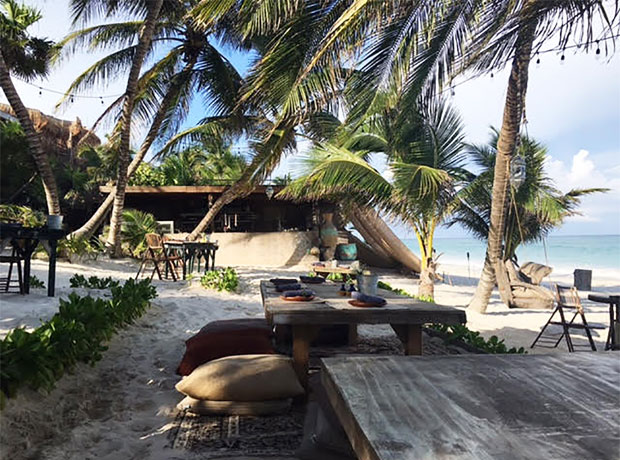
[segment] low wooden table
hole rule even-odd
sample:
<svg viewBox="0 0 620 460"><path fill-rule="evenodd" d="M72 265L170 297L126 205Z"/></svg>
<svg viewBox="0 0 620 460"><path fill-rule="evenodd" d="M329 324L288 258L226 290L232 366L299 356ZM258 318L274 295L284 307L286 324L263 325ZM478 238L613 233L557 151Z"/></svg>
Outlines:
<svg viewBox="0 0 620 460"><path fill-rule="evenodd" d="M356 278L357 272L354 271L348 268L342 267L314 266L312 269L314 273L324 276L331 274L341 274L346 275L354 280Z"/></svg>
<svg viewBox="0 0 620 460"><path fill-rule="evenodd" d="M64 230L50 229L46 227L37 227L33 228L17 226L13 224L0 223L0 240L9 239L11 247L15 248L20 258L24 261L23 274L24 294L29 294L30 288L30 281L31 259L32 255L40 241L48 241L49 245L48 280L47 286L48 292L48 296L53 297L55 294L55 283L57 251L58 240L64 237L66 233Z"/></svg>
<svg viewBox="0 0 620 460"><path fill-rule="evenodd" d="M411 357L395 356L373 357L339 357L322 359L321 377L331 404L339 418L359 460L462 459L575 459L618 460L620 451L620 360L616 354L591 353L565 354L553 355L488 355Z"/></svg>
<svg viewBox="0 0 620 460"><path fill-rule="evenodd" d="M405 353L409 355L422 355L422 325L427 323L462 324L466 322L465 312L458 309L419 301L383 290L379 290L379 295L387 299L387 305L377 308L360 308L351 306L348 302L350 298L338 296L339 283L330 283L306 286L316 292L322 303L296 302L282 300L272 284L267 281L261 281L261 293L266 317L269 323L275 325L291 325L293 335L293 357L295 369L302 384L306 385L310 344L322 326L337 324L355 326L359 324L390 324L404 345Z"/></svg>
<svg viewBox="0 0 620 460"><path fill-rule="evenodd" d="M602 295L604 294L589 294L588 299L594 302L610 304L609 305L610 325L605 350L613 349L614 350L620 349L620 294Z"/></svg>

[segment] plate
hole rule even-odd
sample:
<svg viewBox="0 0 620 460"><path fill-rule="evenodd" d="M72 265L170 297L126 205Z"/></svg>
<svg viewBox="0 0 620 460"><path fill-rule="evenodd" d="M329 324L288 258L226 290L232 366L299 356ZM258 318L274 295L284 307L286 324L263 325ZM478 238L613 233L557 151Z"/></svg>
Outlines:
<svg viewBox="0 0 620 460"><path fill-rule="evenodd" d="M287 301L293 301L304 302L311 301L315 299L315 295L307 297L302 296L292 297L288 297L280 296L281 299Z"/></svg>
<svg viewBox="0 0 620 460"><path fill-rule="evenodd" d="M383 307L386 303L381 304L371 303L362 302L358 300L349 300L348 303L353 306L361 308L378 308Z"/></svg>

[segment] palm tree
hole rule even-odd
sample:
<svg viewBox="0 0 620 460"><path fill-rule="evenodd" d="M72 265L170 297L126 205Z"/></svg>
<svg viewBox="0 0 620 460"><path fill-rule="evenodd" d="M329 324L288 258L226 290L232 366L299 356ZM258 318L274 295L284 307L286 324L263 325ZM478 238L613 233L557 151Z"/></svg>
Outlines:
<svg viewBox="0 0 620 460"><path fill-rule="evenodd" d="M565 193L559 191L551 178L546 175L544 168L548 150L532 138L521 135L517 154L524 158L526 166L526 181L517 189L510 187L505 223L502 261L511 260L515 261L518 246L524 243L539 241L546 237L549 232L561 225L565 218L578 214L578 208L582 196L607 190L602 188L580 189L573 189ZM459 192L459 198L447 225L461 224L477 238L484 240L488 239L492 202L493 176L497 154L498 131L494 130L488 145L468 145L468 156L482 171Z"/></svg>
<svg viewBox="0 0 620 460"><path fill-rule="evenodd" d="M216 114L201 121L202 133L222 135L222 124L228 133L234 134L243 130L246 119L240 110L234 111L242 78L230 63L209 40L217 33L222 33L222 26L215 25L207 30L199 31L188 21L182 20L189 3L181 0L172 0L164 3L153 37L150 54L163 50L162 54L140 78L138 85L139 93L134 108L134 116L149 127L148 133L129 166L126 175L128 179L135 173L156 139L174 133L185 119L193 98L199 94L205 97L204 107L215 110ZM87 89L126 69L137 46L132 44L144 22L138 20L118 23L108 23L83 28L67 36L61 44L68 54L80 48L105 50L119 48L94 64L76 79L67 90L67 95ZM89 220L72 234L80 236L90 236L100 226L113 203L115 194L112 190ZM110 106L99 119L97 123L116 114L123 101L122 96ZM227 40L235 42L234 33L226 33ZM235 46L243 46L238 41ZM83 14L88 17L92 14Z"/></svg>
<svg viewBox="0 0 620 460"><path fill-rule="evenodd" d="M481 278L470 308L484 312L495 283L494 271L501 258L509 164L517 144L527 89L528 67L532 51L538 49L550 38L557 38L561 48L572 38L583 41L582 49L587 51L594 42L593 33L595 25L601 24L609 30L612 38L618 35L620 8L618 1L611 6L598 0L501 0L437 1L433 2L389 0L382 1L352 0L348 2L328 1L321 4L327 12L322 23L326 28L316 28L317 32L309 35L310 49L283 104L280 119L305 116L317 101L325 101L338 85L342 76L341 63L345 61L362 70L364 75L352 89L357 96L349 116L362 122L385 86L397 82L403 82L402 98L416 100L421 94L427 102L444 84L462 71L487 72L511 62L503 119L498 142L487 253ZM223 14L227 6L235 6L240 13L247 2L202 0L194 11L197 21L208 21L209 14ZM265 19L248 28L262 30L276 23L280 24L298 20L294 7L285 10L288 21ZM273 0L258 8L261 12L282 9L281 1ZM322 78L317 78L317 69L331 69L318 75ZM294 2L298 9L307 2ZM277 72L278 68L273 66L266 71Z"/></svg>
<svg viewBox="0 0 620 460"><path fill-rule="evenodd" d="M0 85L11 106L26 134L31 153L34 159L39 174L42 180L49 214L55 215L60 214L60 208L58 192L55 178L40 136L36 131L28 113L12 82L11 73L28 80L47 75L49 58L53 47L53 42L45 39L30 36L26 30L41 18L40 12L27 6L18 4L13 0L2 0L3 11L0 15Z"/></svg>
<svg viewBox="0 0 620 460"><path fill-rule="evenodd" d="M456 187L470 175L463 168L463 133L460 119L454 111L440 101L418 112L415 108L399 105L395 108L379 112L363 125L345 134L346 127L342 127L335 138L343 140L340 145L332 143L320 143L307 163L308 172L284 190L283 194L296 198L335 198L346 203L345 208L368 205L374 205L402 220L412 228L418 241L422 262L421 280L419 295L432 298L435 262L433 258L433 241L435 229L445 218L456 193ZM369 163L371 152L387 154L389 169L393 178L389 179Z"/></svg>

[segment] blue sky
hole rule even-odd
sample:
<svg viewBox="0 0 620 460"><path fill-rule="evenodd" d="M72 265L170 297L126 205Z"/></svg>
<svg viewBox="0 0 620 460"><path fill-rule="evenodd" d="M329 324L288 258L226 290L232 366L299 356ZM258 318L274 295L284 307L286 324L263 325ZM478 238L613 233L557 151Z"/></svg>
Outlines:
<svg viewBox="0 0 620 460"><path fill-rule="evenodd" d="M581 209L582 215L571 218L555 234L620 234L620 56L596 60L593 54L573 54L567 51L565 61L562 65L559 54L549 53L541 55L541 66L531 63L527 103L528 133L548 147L549 155L546 169L561 190L566 191L572 188L605 187L612 189L610 193L585 198ZM460 85L457 78L455 93L450 99L460 112L466 129L468 142L482 143L487 140L490 126L500 126L509 69L494 72L494 77L481 76ZM101 56L93 53L80 53L53 69L46 81L34 82L34 86L15 81L15 85L26 105L65 119L73 119L78 115L85 125L90 125L104 108L99 99L75 98L75 102L59 112L53 112L59 96L44 90L40 96L38 86L62 92L76 76ZM42 11L43 19L32 30L33 34L58 40L71 30L66 0L27 1ZM123 93L126 75L119 80L92 91L90 95L109 96L103 100L110 102L113 96ZM226 54L242 73L249 65L247 56L227 50ZM291 171L295 174L296 160L288 158L284 161L276 174ZM192 107L188 121L192 122L205 116L199 103ZM439 229L438 236L465 236L461 228ZM399 228L400 235L409 235Z"/></svg>

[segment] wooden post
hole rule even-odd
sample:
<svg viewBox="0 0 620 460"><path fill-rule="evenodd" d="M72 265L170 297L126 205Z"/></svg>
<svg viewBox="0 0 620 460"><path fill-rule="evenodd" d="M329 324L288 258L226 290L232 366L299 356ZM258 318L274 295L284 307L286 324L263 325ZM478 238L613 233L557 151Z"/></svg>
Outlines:
<svg viewBox="0 0 620 460"><path fill-rule="evenodd" d="M301 384L307 391L308 385L308 372L309 350L310 343L316 336L319 329L317 326L297 325L293 325L292 329L293 337L293 366Z"/></svg>

